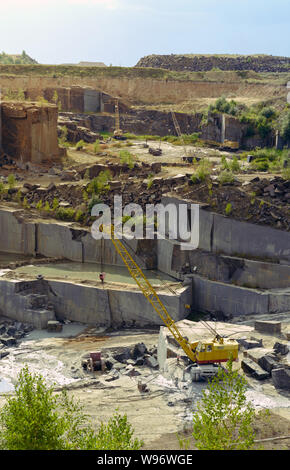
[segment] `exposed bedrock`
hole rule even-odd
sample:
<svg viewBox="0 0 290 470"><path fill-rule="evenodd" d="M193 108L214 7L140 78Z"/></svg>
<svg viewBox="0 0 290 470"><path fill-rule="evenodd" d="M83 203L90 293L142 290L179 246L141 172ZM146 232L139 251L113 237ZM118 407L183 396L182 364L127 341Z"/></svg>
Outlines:
<svg viewBox="0 0 290 470"><path fill-rule="evenodd" d="M58 160L62 152L58 145L57 127L58 111L57 106L49 104L29 103L25 102L2 102L0 106L2 130L1 151L8 155L15 160L20 160L24 163L28 162L39 163Z"/></svg>

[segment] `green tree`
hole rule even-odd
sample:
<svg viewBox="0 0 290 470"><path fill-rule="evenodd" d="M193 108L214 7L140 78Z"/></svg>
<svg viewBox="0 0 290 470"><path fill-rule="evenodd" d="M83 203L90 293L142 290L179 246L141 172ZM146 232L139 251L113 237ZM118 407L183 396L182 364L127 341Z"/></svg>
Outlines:
<svg viewBox="0 0 290 470"><path fill-rule="evenodd" d="M69 398L66 391L55 394L52 387L46 385L41 375L32 375L29 371L26 365L19 374L15 390L15 396L7 398L7 402L0 411L0 448L4 450L97 450L101 449L110 450L138 450L144 443L133 437L134 431L132 427L128 422L126 415L122 416L116 411L114 415L107 424L102 423L98 431L96 432L83 411L83 407L72 398Z"/></svg>
<svg viewBox="0 0 290 470"><path fill-rule="evenodd" d="M130 169L132 169L134 166L134 158L135 158L129 151L125 150L121 150L119 153L120 161L122 164L126 164L129 168Z"/></svg>
<svg viewBox="0 0 290 470"><path fill-rule="evenodd" d="M193 436L195 440L195 446L200 450L245 450L253 448L255 434L253 427L253 421L255 416L255 412L251 403L247 402L246 397L247 382L243 376L239 375L238 371L234 371L232 360L227 363L227 370L220 368L216 377L214 377L203 394L201 401L197 405L197 411L193 416Z"/></svg>

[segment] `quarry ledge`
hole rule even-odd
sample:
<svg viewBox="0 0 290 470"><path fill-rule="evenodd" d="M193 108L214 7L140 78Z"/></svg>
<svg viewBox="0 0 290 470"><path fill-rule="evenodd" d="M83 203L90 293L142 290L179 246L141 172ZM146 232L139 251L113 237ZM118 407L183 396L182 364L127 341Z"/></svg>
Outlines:
<svg viewBox="0 0 290 470"><path fill-rule="evenodd" d="M92 285L66 281L39 279L8 280L1 277L0 282L0 314L13 320L31 323L36 329L45 329L49 320L68 320L103 327L123 327L128 326L132 327L157 326L163 324L153 308L141 292L125 284L119 286L111 284L99 287ZM171 311L174 322L186 317L189 312L186 306L191 301L191 286L179 288L174 294L158 288L158 295L167 309Z"/></svg>

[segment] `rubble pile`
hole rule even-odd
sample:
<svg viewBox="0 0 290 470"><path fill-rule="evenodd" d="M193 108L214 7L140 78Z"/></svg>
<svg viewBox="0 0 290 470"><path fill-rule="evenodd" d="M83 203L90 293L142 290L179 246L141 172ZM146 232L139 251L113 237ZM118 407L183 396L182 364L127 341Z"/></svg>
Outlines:
<svg viewBox="0 0 290 470"><path fill-rule="evenodd" d="M261 179L258 177L254 178L250 183L251 189L256 195L261 197L267 201L272 202L276 204L283 203L290 204L290 181L283 180L283 178L277 176L271 179Z"/></svg>
<svg viewBox="0 0 290 470"><path fill-rule="evenodd" d="M14 347L18 345L19 340L23 339L24 337L34 329L32 325L24 323L18 322L14 322L10 320L5 320L0 323L0 360L8 355L9 355L9 348Z"/></svg>
<svg viewBox="0 0 290 470"><path fill-rule="evenodd" d="M284 341L276 341L272 348L265 348L263 345L263 341L252 336L250 339L244 338L238 338L237 340L243 353L243 358L241 361L241 366L244 372L249 375L258 380L272 379L275 388L290 390L290 361L288 356L289 350L288 344ZM264 333L277 336L277 335L281 336L281 323L276 321L255 321L255 330Z"/></svg>
<svg viewBox="0 0 290 470"><path fill-rule="evenodd" d="M100 370L106 373L105 378L105 382L110 382L120 378L122 376L136 377L142 375L142 370L139 369L145 367L155 370L159 368L157 357L157 349L155 346L148 349L144 343L139 343L131 347L118 348L111 351L86 354L82 357L81 363L84 370L89 371L96 371Z"/></svg>

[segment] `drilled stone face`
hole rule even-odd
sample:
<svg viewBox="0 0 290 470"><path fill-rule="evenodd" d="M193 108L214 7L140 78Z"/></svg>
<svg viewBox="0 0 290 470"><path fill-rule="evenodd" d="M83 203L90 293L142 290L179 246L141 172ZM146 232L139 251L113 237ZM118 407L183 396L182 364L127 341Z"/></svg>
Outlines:
<svg viewBox="0 0 290 470"><path fill-rule="evenodd" d="M36 103L20 102L3 102L1 105L1 119L2 123L1 140L2 151L13 159L25 162L41 163L45 161L60 159L60 150L58 146L57 127L58 110L56 106L48 104L42 105Z"/></svg>

